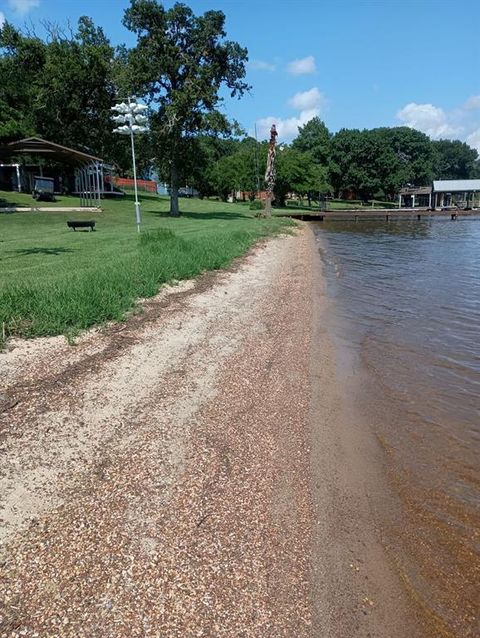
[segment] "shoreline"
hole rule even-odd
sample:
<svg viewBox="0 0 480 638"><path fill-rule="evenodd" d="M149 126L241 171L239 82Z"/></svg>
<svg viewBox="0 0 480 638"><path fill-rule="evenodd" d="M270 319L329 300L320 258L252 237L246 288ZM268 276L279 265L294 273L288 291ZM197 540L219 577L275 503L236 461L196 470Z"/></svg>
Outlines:
<svg viewBox="0 0 480 638"><path fill-rule="evenodd" d="M11 383L4 391L2 442L7 461L1 487L6 499L7 524L0 593L6 612L2 626L14 636L151 636L330 636L355 637L385 635L409 638L420 635L409 601L385 554L371 506L387 498L382 454L374 436L344 401L345 386L337 376L334 346L320 319L326 307L325 284L312 231L304 225L294 237L270 239L237 263L230 271L215 273L145 303L145 311L122 324L90 332L73 348L57 337L0 356Z"/></svg>

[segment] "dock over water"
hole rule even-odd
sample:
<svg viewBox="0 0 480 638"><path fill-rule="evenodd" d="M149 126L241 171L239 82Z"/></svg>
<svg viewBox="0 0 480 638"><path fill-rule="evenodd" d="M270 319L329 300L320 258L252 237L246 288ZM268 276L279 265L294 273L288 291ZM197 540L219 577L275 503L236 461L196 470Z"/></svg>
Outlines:
<svg viewBox="0 0 480 638"><path fill-rule="evenodd" d="M402 219L415 219L419 221L425 219L440 217L445 217L454 220L462 218L480 216L480 209L465 210L461 209L437 210L415 208L403 209L371 209L367 210L355 209L349 209L325 211L316 210L286 211L281 213L283 216L306 221L322 221L326 220L349 221L354 221L378 219L383 219L386 221Z"/></svg>

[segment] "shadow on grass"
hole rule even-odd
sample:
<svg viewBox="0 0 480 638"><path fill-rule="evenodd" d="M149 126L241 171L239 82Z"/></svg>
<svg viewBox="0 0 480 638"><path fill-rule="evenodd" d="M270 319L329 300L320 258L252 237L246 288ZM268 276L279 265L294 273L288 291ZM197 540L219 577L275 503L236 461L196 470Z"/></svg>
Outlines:
<svg viewBox="0 0 480 638"><path fill-rule="evenodd" d="M15 206L15 204L10 202L9 201L2 198L0 198L0 214L9 214L13 212L14 211L4 210L2 209L6 208L10 208Z"/></svg>
<svg viewBox="0 0 480 638"><path fill-rule="evenodd" d="M74 252L74 250L69 248L55 247L49 248L35 247L30 248L20 249L10 251L8 252L24 255L32 255L36 254L45 255L57 255Z"/></svg>
<svg viewBox="0 0 480 638"><path fill-rule="evenodd" d="M246 214L227 212L185 212L181 211L180 217L192 219L205 220L221 219L222 220L245 219L246 221L250 217ZM145 211L145 212L158 217L168 218L171 217L169 211Z"/></svg>

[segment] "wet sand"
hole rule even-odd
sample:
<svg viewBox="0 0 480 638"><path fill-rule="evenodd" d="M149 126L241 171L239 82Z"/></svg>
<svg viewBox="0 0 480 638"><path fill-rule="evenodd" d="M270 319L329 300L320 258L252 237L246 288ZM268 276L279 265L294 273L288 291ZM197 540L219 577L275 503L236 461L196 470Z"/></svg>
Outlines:
<svg viewBox="0 0 480 638"><path fill-rule="evenodd" d="M143 313L134 315L125 323L90 332L73 348L60 338L20 343L0 356L0 417L2 534L0 596L0 636L54 637L239 636L246 637L413 637L429 635L388 559L378 521L381 508L392 507L387 490L383 452L368 424L360 421L345 396L349 389L337 374L334 347L321 319L328 303L318 255L311 232L305 225L295 237L277 238L257 248L228 272L208 274L196 282L187 282L146 302Z"/></svg>

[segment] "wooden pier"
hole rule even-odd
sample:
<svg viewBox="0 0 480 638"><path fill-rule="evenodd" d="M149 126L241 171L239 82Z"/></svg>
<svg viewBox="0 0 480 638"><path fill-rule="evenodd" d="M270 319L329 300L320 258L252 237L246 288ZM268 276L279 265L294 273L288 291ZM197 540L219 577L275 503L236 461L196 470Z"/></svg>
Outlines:
<svg viewBox="0 0 480 638"><path fill-rule="evenodd" d="M375 209L363 210L359 209L322 211L317 210L307 211L283 211L279 213L283 216L306 221L322 221L326 220L347 221L353 221L381 219L387 222L392 220L409 219L415 219L419 221L439 217L448 218L455 220L465 217L480 216L480 209L466 210L456 209L444 210L416 209Z"/></svg>

